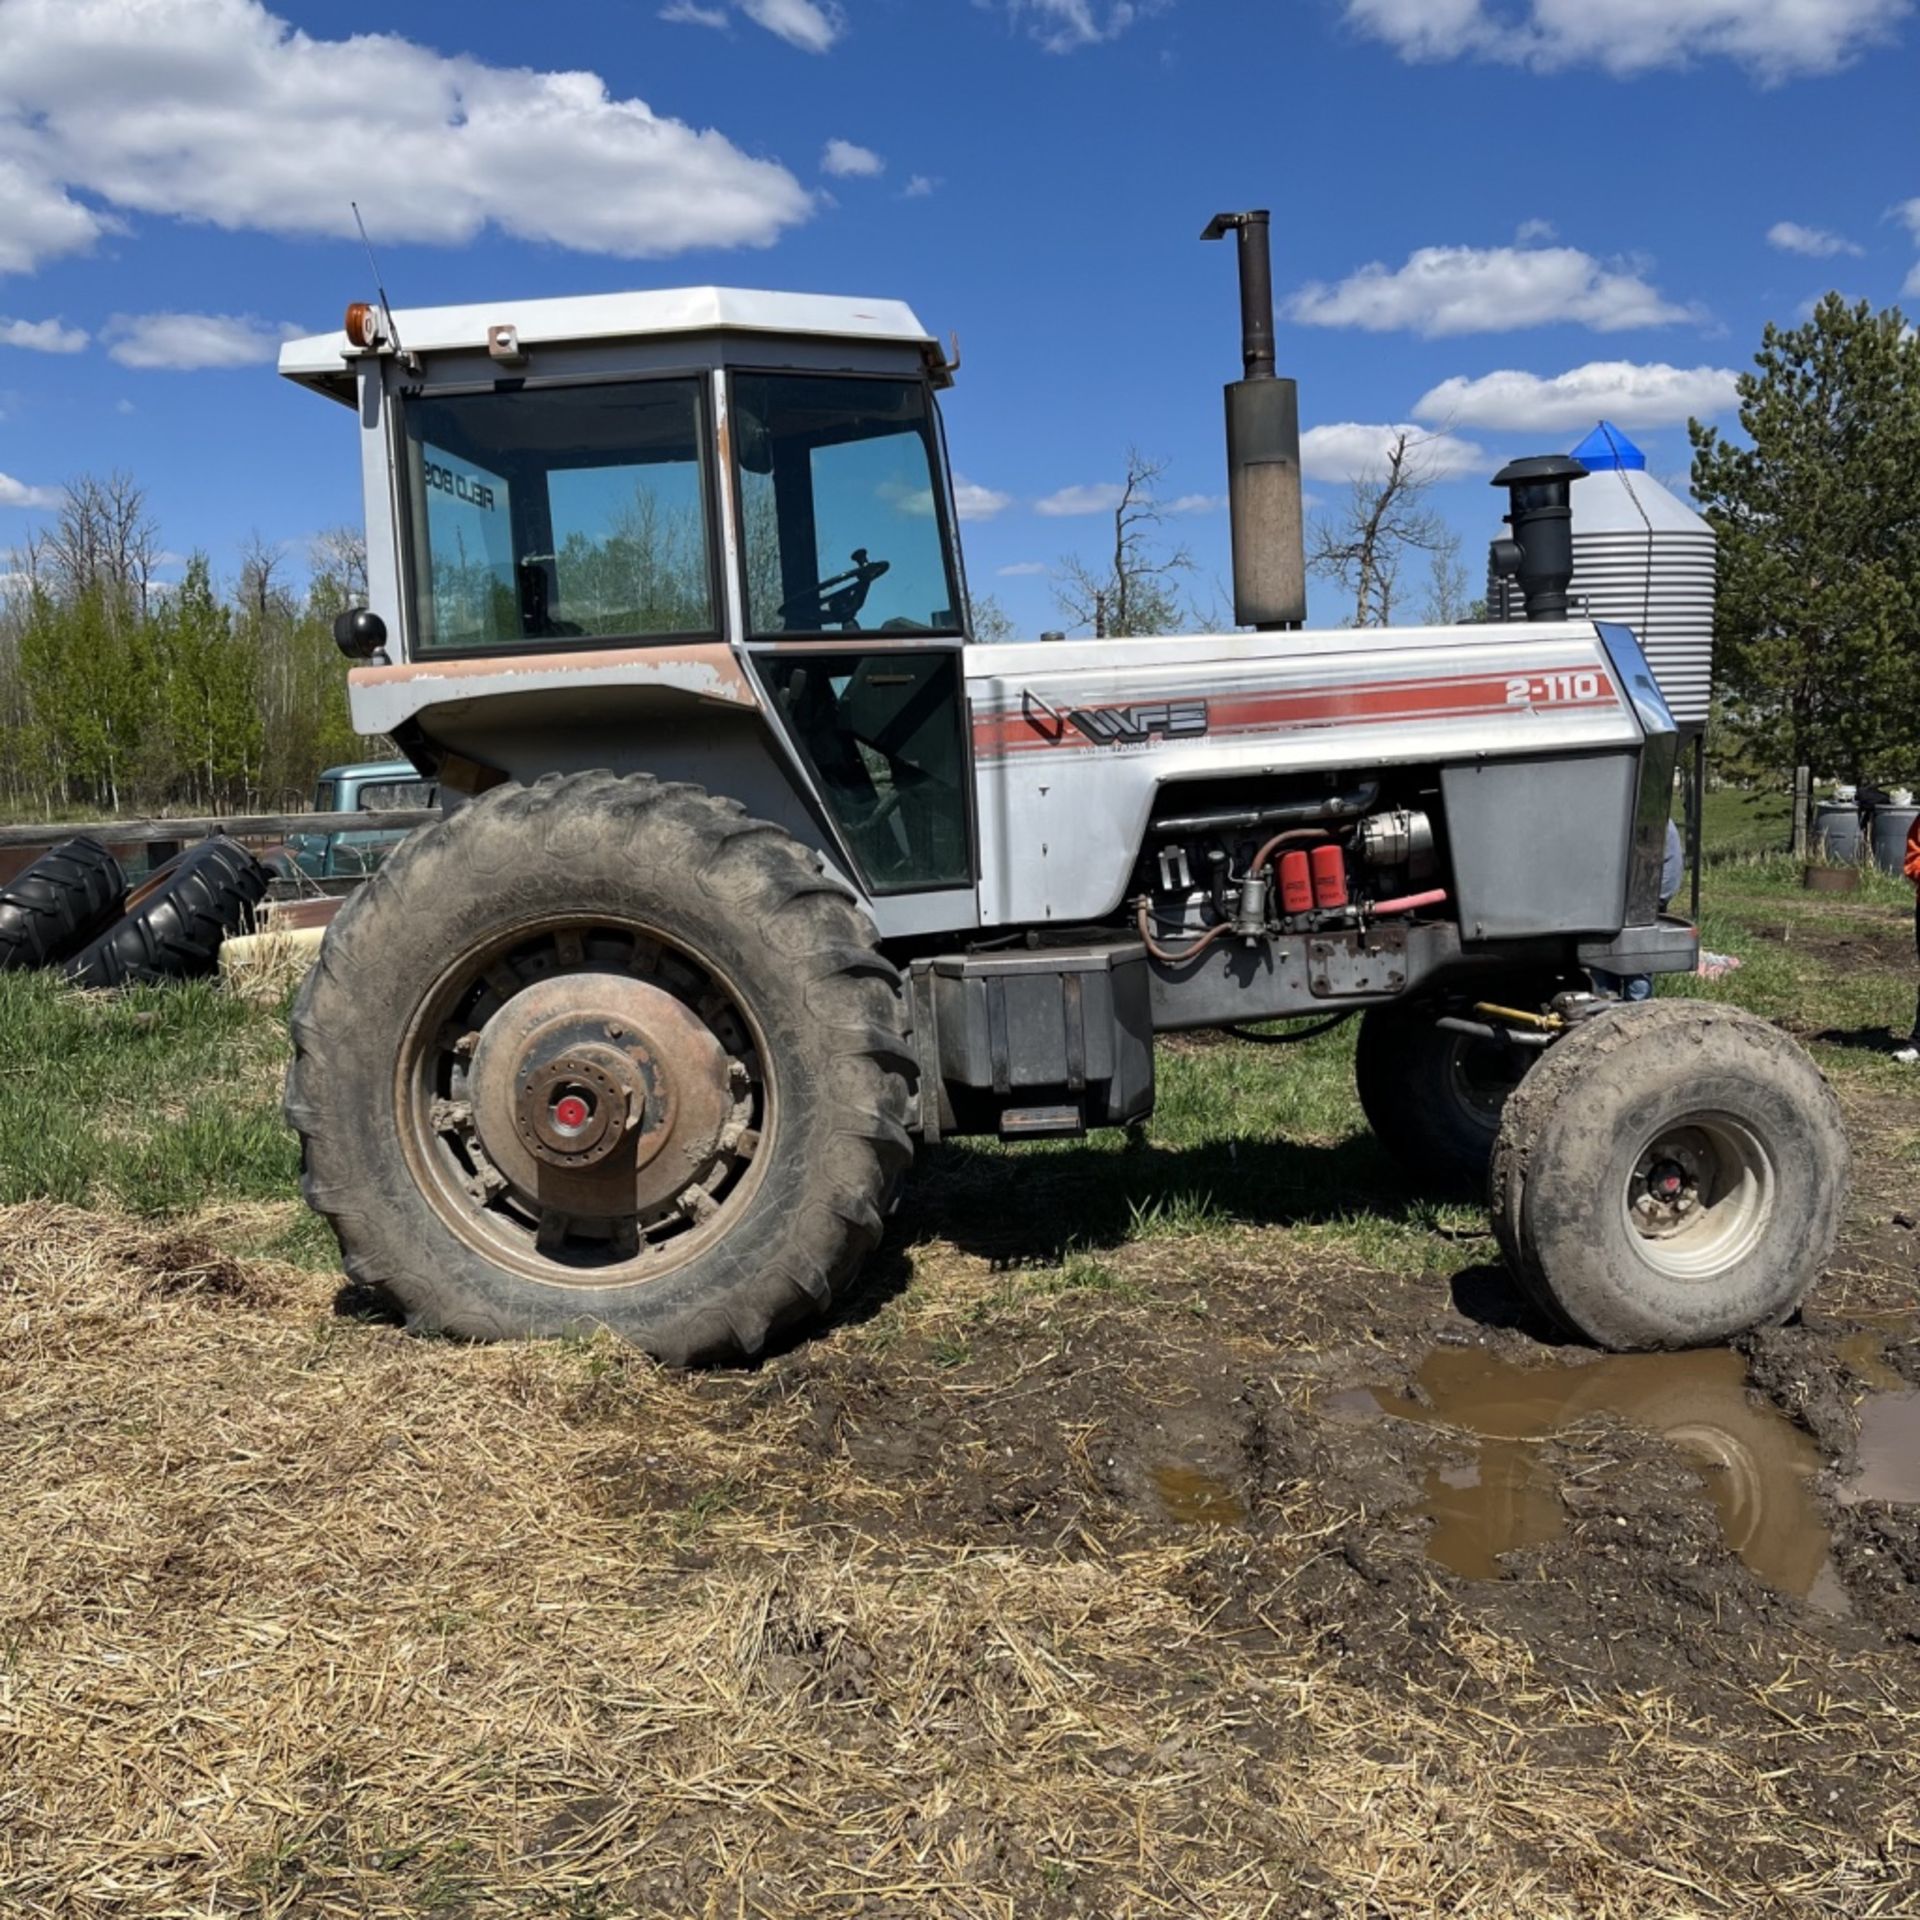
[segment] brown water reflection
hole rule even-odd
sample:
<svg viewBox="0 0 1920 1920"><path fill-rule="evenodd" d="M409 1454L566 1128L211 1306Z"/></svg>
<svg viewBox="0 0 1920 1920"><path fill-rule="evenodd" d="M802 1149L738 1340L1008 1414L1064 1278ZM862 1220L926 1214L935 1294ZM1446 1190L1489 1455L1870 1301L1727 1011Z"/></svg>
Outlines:
<svg viewBox="0 0 1920 1920"><path fill-rule="evenodd" d="M1473 1469L1430 1473L1424 1506L1435 1520L1430 1555L1468 1578L1499 1577L1501 1555L1555 1538L1565 1519L1559 1483L1542 1464L1541 1442L1598 1414L1610 1414L1662 1436L1698 1460L1728 1543L1759 1576L1782 1590L1830 1603L1839 1589L1828 1571L1830 1537L1809 1484L1825 1463L1815 1441L1776 1411L1748 1398L1744 1358L1721 1348L1687 1353L1605 1356L1581 1366L1523 1367L1482 1350L1446 1349L1429 1354L1418 1375L1429 1404L1375 1389L1378 1407L1394 1416L1473 1435L1480 1444Z"/></svg>

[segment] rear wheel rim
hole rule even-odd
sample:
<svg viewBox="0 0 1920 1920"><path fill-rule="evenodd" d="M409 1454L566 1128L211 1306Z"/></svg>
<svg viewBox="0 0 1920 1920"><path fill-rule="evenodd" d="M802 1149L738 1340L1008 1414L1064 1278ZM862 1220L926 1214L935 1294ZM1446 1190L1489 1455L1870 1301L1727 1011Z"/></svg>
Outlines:
<svg viewBox="0 0 1920 1920"><path fill-rule="evenodd" d="M1490 1135L1498 1133L1505 1105L1524 1077L1527 1062L1518 1047L1458 1034L1452 1036L1445 1068L1446 1085L1456 1106L1474 1125Z"/></svg>
<svg viewBox="0 0 1920 1920"><path fill-rule="evenodd" d="M1701 1112L1667 1122L1649 1136L1629 1166L1621 1200L1629 1237L1642 1260L1665 1278L1687 1283L1714 1282L1736 1269L1752 1255L1767 1232L1774 1210L1779 1178L1772 1155L1750 1124L1726 1112Z"/></svg>
<svg viewBox="0 0 1920 1920"><path fill-rule="evenodd" d="M449 967L425 997L404 1038L396 1068L396 1115L408 1170L438 1217L467 1248L522 1277L590 1291L658 1280L686 1267L734 1227L762 1183L776 1123L777 1101L763 1034L731 980L686 944L634 920L595 915L545 920L500 934Z"/></svg>

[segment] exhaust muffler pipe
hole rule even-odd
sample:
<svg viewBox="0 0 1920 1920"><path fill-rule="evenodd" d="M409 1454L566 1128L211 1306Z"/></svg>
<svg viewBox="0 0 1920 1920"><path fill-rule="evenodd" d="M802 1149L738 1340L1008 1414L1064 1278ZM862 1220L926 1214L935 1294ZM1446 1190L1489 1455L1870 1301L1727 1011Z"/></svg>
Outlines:
<svg viewBox="0 0 1920 1920"><path fill-rule="evenodd" d="M1242 321L1243 379L1225 387L1228 476L1236 622L1261 630L1299 628L1307 617L1297 392L1295 381L1276 377L1268 210L1216 214L1201 237L1214 241L1237 232Z"/></svg>

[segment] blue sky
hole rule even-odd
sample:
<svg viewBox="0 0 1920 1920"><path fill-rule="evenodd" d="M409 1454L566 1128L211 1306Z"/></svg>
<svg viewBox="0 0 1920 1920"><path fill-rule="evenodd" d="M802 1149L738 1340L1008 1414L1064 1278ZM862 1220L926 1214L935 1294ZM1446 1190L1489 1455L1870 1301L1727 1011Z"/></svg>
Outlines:
<svg viewBox="0 0 1920 1920"><path fill-rule="evenodd" d="M1055 619L1046 568L1102 542L1101 505L1132 444L1167 462L1168 536L1191 547L1203 607L1227 571L1219 386L1238 371L1232 251L1196 239L1216 209L1272 207L1281 370L1299 379L1311 491L1332 502L1397 422L1428 432L1437 503L1478 558L1498 505L1486 479L1512 453L1569 448L1603 411L1627 425L1665 476L1685 470L1687 412L1724 411L1767 318L1793 322L1825 288L1920 311L1920 22L1912 0L652 0L483 8L441 0L263 6L256 0L0 0L0 554L30 532L63 479L121 467L145 483L169 548L204 547L226 572L249 534L286 545L296 568L314 531L360 516L349 416L275 378L270 359L280 330L322 331L370 287L346 205L361 200L396 305L707 282L904 297L966 360L947 410L972 579L1032 631Z"/></svg>

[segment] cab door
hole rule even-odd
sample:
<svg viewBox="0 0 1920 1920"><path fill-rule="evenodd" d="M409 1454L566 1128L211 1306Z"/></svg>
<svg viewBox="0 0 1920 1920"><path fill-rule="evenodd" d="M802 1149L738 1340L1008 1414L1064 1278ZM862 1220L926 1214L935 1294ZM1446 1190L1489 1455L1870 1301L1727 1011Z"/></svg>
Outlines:
<svg viewBox="0 0 1920 1920"><path fill-rule="evenodd" d="M775 717L802 761L875 903L884 931L893 918L878 902L964 893L968 899L928 900L921 915L929 925L972 925L976 872L971 753L962 669L964 611L936 422L925 378L737 370L730 373L728 417L735 458L745 640Z"/></svg>

